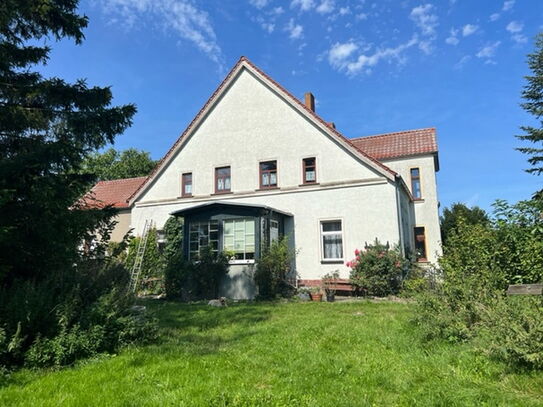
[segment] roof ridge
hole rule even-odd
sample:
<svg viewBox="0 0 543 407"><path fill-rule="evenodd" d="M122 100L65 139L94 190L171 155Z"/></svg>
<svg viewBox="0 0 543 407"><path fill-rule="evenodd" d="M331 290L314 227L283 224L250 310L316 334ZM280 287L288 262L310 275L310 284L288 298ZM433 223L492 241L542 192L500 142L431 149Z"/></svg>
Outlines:
<svg viewBox="0 0 543 407"><path fill-rule="evenodd" d="M140 176L138 177L134 177L124 178L109 180L101 180L97 182L97 184L102 183L114 183L118 182L131 180L142 179L142 180L147 178L147 176Z"/></svg>
<svg viewBox="0 0 543 407"><path fill-rule="evenodd" d="M364 136L352 138L349 140L356 141L366 139L384 137L399 134L406 133L410 133L427 130L433 130L435 133L436 127L428 127L426 128L412 129L393 132L376 134L377 135Z"/></svg>

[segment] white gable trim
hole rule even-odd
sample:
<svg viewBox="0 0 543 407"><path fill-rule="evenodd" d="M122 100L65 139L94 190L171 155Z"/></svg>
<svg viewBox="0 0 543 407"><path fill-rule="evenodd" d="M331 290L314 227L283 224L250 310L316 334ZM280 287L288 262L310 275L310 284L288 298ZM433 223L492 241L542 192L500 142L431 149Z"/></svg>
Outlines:
<svg viewBox="0 0 543 407"><path fill-rule="evenodd" d="M284 101L310 121L318 128L337 142L348 151L368 166L391 181L396 182L396 173L384 165L358 149L347 139L334 129L330 127L319 117L301 102L243 56L239 60L186 129L170 149L141 186L128 200L130 207L148 189L174 158L191 137L222 97L228 90L235 79L245 69L266 85Z"/></svg>

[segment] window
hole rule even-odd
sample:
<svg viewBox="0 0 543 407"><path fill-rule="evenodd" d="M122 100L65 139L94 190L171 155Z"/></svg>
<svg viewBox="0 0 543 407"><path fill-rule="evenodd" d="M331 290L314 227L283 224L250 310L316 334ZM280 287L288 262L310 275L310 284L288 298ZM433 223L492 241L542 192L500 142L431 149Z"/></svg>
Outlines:
<svg viewBox="0 0 543 407"><path fill-rule="evenodd" d="M221 167L215 169L215 193L223 193L230 192L231 188L231 176L230 167Z"/></svg>
<svg viewBox="0 0 543 407"><path fill-rule="evenodd" d="M427 261L426 249L425 236L425 227L414 227L415 247L415 253L417 261Z"/></svg>
<svg viewBox="0 0 543 407"><path fill-rule="evenodd" d="M194 222L190 222L189 233L189 258L193 260L198 258L203 248L210 247L212 252L216 254L218 251L218 227L219 225L217 220L208 220L210 221Z"/></svg>
<svg viewBox="0 0 543 407"><path fill-rule="evenodd" d="M419 168L413 168L409 171L411 172L411 190L412 194L415 199L421 199L421 190L420 177L420 173Z"/></svg>
<svg viewBox="0 0 543 407"><path fill-rule="evenodd" d="M260 189L267 188L272 188L277 187L277 161L269 161L265 162L260 162Z"/></svg>
<svg viewBox="0 0 543 407"><path fill-rule="evenodd" d="M182 196L184 197L188 197L192 196L192 173L185 173L183 174L182 175Z"/></svg>
<svg viewBox="0 0 543 407"><path fill-rule="evenodd" d="M253 260L255 257L255 222L254 218L242 218L240 219L234 219L224 220L223 227L223 249L234 252L235 260Z"/></svg>
<svg viewBox="0 0 543 407"><path fill-rule="evenodd" d="M303 183L305 184L312 183L316 183L316 160L314 157L310 158L303 159Z"/></svg>
<svg viewBox="0 0 543 407"><path fill-rule="evenodd" d="M342 226L341 220L333 220L331 221L321 221L321 234L322 252L323 260L343 260L343 249Z"/></svg>

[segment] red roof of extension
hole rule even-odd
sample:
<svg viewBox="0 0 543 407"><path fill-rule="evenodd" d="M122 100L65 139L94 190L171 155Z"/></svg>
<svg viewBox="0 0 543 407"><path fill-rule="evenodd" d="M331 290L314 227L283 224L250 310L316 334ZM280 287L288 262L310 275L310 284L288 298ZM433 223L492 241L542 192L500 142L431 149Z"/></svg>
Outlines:
<svg viewBox="0 0 543 407"><path fill-rule="evenodd" d="M111 205L116 208L129 208L128 200L131 195L136 191L147 178L145 177L141 177L103 181L99 181L83 199L84 199L85 204L92 208L100 208Z"/></svg>
<svg viewBox="0 0 543 407"><path fill-rule="evenodd" d="M325 121L313 111L274 80L268 75L257 67L246 57L242 56L207 101L184 131L156 166L155 168L147 178L147 181L142 183L133 193L129 198L129 202L137 197L138 192L143 189L147 182L153 179L155 175L159 172L165 162L172 156L176 149L192 131L201 117L224 87L228 84L233 75L237 72L237 68L242 64L245 63L284 93L288 98L304 110L317 121L321 123L332 133L355 150L359 154L387 173L395 177L397 173L354 144L352 140L345 137L334 128L332 124Z"/></svg>
<svg viewBox="0 0 543 407"><path fill-rule="evenodd" d="M351 139L351 141L356 147L379 160L383 160L400 157L435 153L438 151L436 139L436 132L435 128L420 129L403 131Z"/></svg>

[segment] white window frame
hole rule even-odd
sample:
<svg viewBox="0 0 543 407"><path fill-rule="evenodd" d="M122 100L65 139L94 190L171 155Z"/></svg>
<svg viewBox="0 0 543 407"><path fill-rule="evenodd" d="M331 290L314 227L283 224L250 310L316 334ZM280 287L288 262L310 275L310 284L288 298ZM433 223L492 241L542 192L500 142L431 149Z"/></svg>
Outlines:
<svg viewBox="0 0 543 407"><path fill-rule="evenodd" d="M226 237L225 230L226 230L225 223L228 222L234 222L243 220L245 225L245 221L249 220L253 221L254 229L253 235L254 245L254 257L256 257L256 219L252 217L245 217L241 218L224 219L222 223L222 251L228 250L225 246L225 235ZM229 264L255 264L255 258L251 259L237 259L233 258L229 260ZM247 234L244 232L244 240L243 244L244 248L244 252L243 253L245 258L247 252L246 249L246 240ZM231 236L235 239L234 234L227 236ZM234 247L235 245L235 240L234 241ZM244 231L246 230L245 226Z"/></svg>
<svg viewBox="0 0 543 407"><path fill-rule="evenodd" d="M326 263L328 262L331 263L343 262L345 257L345 245L344 230L343 226L344 222L342 218L328 218L326 219L319 219L319 234L321 257L321 262ZM325 235L334 235L339 233L341 236L341 245L343 257L339 258L325 258L325 253L323 237ZM323 228L323 224L328 223L332 223L335 222L339 222L341 226L341 231L324 232Z"/></svg>

